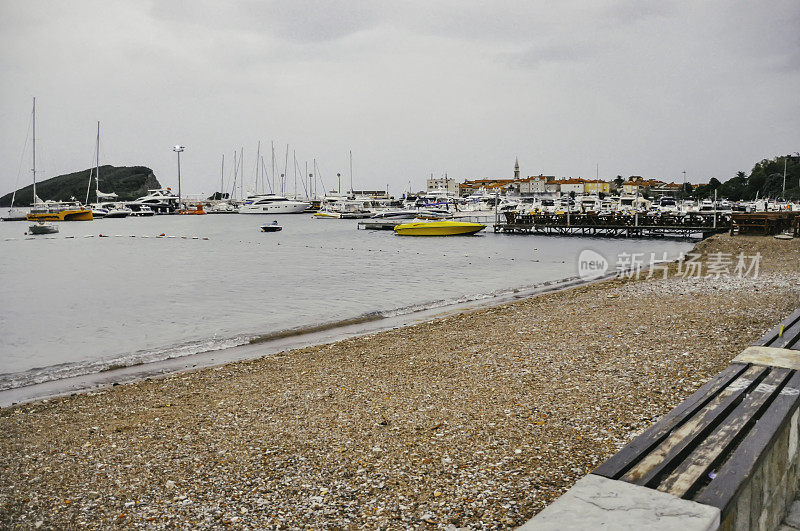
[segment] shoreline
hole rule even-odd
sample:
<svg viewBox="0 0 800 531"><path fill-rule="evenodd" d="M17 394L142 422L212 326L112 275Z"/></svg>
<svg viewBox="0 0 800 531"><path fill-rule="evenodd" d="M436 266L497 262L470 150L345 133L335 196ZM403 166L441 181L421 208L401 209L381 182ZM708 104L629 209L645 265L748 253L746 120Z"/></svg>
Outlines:
<svg viewBox="0 0 800 531"><path fill-rule="evenodd" d="M743 348L800 305L800 241L723 235L699 243L695 249L707 258L715 253L760 252L763 256L759 278L680 278L673 263L667 279L610 279L327 344L281 352L274 355L0 410L0 522L7 526L136 526L361 527L402 528L431 525L505 528L521 525L631 438L693 392Z"/></svg>
<svg viewBox="0 0 800 531"><path fill-rule="evenodd" d="M0 390L0 409L17 405L104 389L108 387L204 369L266 356L295 349L323 345L349 338L362 336L442 318L448 315L472 311L504 304L525 298L538 296L604 280L613 277L613 272L599 278L586 280L575 277L543 282L535 285L507 289L495 294L480 294L458 301L449 302L439 305L435 301L417 310L395 314L396 310L378 312L340 321L309 326L297 329L289 329L253 336L246 343L160 360L114 365L98 371L41 381L27 385Z"/></svg>

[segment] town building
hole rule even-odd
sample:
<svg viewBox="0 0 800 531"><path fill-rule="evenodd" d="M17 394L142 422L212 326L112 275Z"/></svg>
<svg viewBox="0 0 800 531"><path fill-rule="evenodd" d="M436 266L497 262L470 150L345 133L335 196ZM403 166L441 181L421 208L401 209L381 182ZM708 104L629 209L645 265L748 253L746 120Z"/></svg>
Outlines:
<svg viewBox="0 0 800 531"><path fill-rule="evenodd" d="M518 190L520 194L535 194L546 193L546 183L550 180L556 179L552 176L548 176L540 175L538 176L530 176L524 179L520 179L518 182L519 190Z"/></svg>
<svg viewBox="0 0 800 531"><path fill-rule="evenodd" d="M449 178L445 176L444 178L430 178L426 180L426 189L428 193L435 190L441 191L442 190L453 194L457 194L459 190L459 186L455 179Z"/></svg>
<svg viewBox="0 0 800 531"><path fill-rule="evenodd" d="M585 180L578 178L568 178L560 180L559 185L559 189L562 194L568 194L573 193L577 195L584 194L585 192Z"/></svg>
<svg viewBox="0 0 800 531"><path fill-rule="evenodd" d="M597 179L598 180L584 180L584 192L587 194L609 194L611 186L609 182Z"/></svg>
<svg viewBox="0 0 800 531"><path fill-rule="evenodd" d="M649 191L665 184L661 181L650 179L646 180L639 176L632 176L622 185L623 193L628 194L644 193L646 190Z"/></svg>

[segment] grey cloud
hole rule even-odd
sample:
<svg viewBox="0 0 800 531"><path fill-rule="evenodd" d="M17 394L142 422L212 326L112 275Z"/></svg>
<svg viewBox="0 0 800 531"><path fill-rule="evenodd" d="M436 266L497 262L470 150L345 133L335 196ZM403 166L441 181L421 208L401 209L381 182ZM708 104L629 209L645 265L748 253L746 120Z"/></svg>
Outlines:
<svg viewBox="0 0 800 531"><path fill-rule="evenodd" d="M265 1L249 0L230 4L211 1L180 0L153 4L150 11L152 17L168 22L190 24L211 28L272 35L295 42L324 42L338 39L357 32L371 28L381 20L382 16L377 4L360 4L343 0L331 0Z"/></svg>
<svg viewBox="0 0 800 531"><path fill-rule="evenodd" d="M607 8L605 14L611 21L624 24L629 23L633 23L654 18L668 18L678 13L677 9L671 2L664 0L623 0L613 4Z"/></svg>
<svg viewBox="0 0 800 531"><path fill-rule="evenodd" d="M597 55L599 51L598 46L589 46L584 43L572 42L572 43L536 45L530 47L521 52L510 54L506 54L506 59L511 65L523 68L531 69L535 69L547 63L578 63L586 61Z"/></svg>

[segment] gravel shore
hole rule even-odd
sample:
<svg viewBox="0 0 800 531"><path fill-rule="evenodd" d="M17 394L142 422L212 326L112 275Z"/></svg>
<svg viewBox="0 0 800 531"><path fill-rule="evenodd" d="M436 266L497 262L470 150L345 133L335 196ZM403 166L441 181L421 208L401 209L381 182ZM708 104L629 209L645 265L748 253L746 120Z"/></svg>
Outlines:
<svg viewBox="0 0 800 531"><path fill-rule="evenodd" d="M800 305L800 240L781 241L765 237L720 235L700 243L696 248L707 260L716 252L762 254L759 278L682 278L672 264L668 278L615 279L371 335L150 381L0 410L0 528L136 527L337 528L506 528L520 525L728 364L729 360Z"/></svg>

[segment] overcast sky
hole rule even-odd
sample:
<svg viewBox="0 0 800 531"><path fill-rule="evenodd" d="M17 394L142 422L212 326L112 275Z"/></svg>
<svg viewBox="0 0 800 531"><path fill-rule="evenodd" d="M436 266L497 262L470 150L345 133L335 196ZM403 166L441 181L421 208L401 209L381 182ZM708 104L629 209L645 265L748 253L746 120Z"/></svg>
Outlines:
<svg viewBox="0 0 800 531"><path fill-rule="evenodd" d="M0 195L30 181L29 151L23 154L33 96L37 98L37 166L45 178L90 167L93 159L96 122L101 121L101 164L150 166L164 186L177 186L175 143L187 146L181 160L182 191L211 193L219 187L221 158L224 152L228 182L234 150L244 147L245 183L252 187L257 143L261 139L267 167L271 167L270 141L274 141L280 174L283 170L287 142L302 168L316 157L326 188L335 188L337 171L348 186L348 150L353 150L355 188L421 189L430 173L457 178L510 178L516 156L524 175L594 176L598 164L600 178L634 175L681 181L684 169L690 181L725 180L763 158L800 150L800 4L797 0L692 2L648 1L435 1L362 2L355 0L311 1L72 1L0 0L0 165Z"/></svg>

